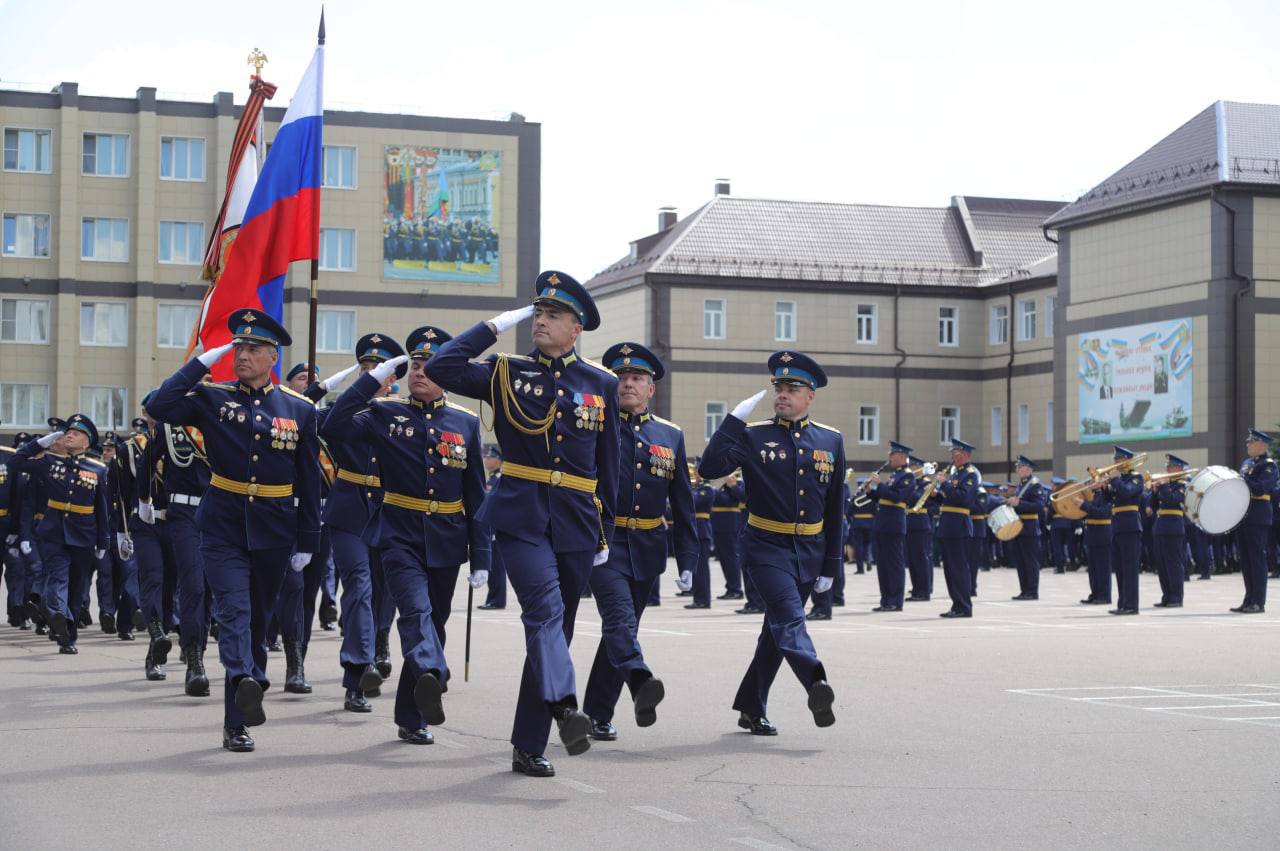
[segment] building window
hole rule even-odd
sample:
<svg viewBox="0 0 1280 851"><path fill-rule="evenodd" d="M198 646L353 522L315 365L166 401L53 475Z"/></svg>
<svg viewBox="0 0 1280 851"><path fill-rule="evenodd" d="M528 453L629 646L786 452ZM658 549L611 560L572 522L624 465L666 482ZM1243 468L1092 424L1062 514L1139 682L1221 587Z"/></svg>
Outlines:
<svg viewBox="0 0 1280 851"><path fill-rule="evenodd" d="M794 341L796 337L796 303L788 301L777 301L775 305L775 340L785 342Z"/></svg>
<svg viewBox="0 0 1280 851"><path fill-rule="evenodd" d="M50 301L42 299L6 299L0 300L0 342L43 344L48 344L49 316Z"/></svg>
<svg viewBox="0 0 1280 851"><path fill-rule="evenodd" d="M354 229L322 228L320 234L320 248L319 269L331 271L353 271L355 267L355 233Z"/></svg>
<svg viewBox="0 0 1280 851"><path fill-rule="evenodd" d="M938 345L951 347L958 345L958 308L950 306L944 306L938 308Z"/></svg>
<svg viewBox="0 0 1280 851"><path fill-rule="evenodd" d="M1025 404L1018 405L1018 443L1023 446L1029 442L1030 427L1029 416L1029 405Z"/></svg>
<svg viewBox="0 0 1280 851"><path fill-rule="evenodd" d="M47 429L47 419L49 415L49 386L42 384L19 384L7 383L0 385L0 419L6 427L34 428Z"/></svg>
<svg viewBox="0 0 1280 851"><path fill-rule="evenodd" d="M991 306L990 317L989 339L990 345L1003 345L1008 343L1009 336L1008 319L1008 306L1001 304Z"/></svg>
<svg viewBox="0 0 1280 851"><path fill-rule="evenodd" d="M317 315L317 351L328 353L350 353L354 350L356 315L354 311L336 310L318 310Z"/></svg>
<svg viewBox="0 0 1280 851"><path fill-rule="evenodd" d="M873 344L877 343L878 325L878 307L873 304L858 304L856 310L856 342L860 344Z"/></svg>
<svg viewBox="0 0 1280 851"><path fill-rule="evenodd" d="M355 172L356 158L356 147L323 146L323 186L327 188L337 188L352 189L356 188L356 176Z"/></svg>
<svg viewBox="0 0 1280 851"><path fill-rule="evenodd" d="M1018 341L1032 341L1036 335L1036 303L1033 299L1018 302L1019 312Z"/></svg>
<svg viewBox="0 0 1280 851"><path fill-rule="evenodd" d="M1003 411L1002 407L997 406L991 408L991 419L990 423L991 431L990 442L992 446L1001 446L1003 443L1004 432Z"/></svg>
<svg viewBox="0 0 1280 851"><path fill-rule="evenodd" d="M80 386L80 411L87 413L102 434L109 429L125 429L127 425L126 388L113 386Z"/></svg>
<svg viewBox="0 0 1280 851"><path fill-rule="evenodd" d="M708 401L705 407L705 438L708 442L725 419L726 413L726 403L717 401L716 402Z"/></svg>
<svg viewBox="0 0 1280 851"><path fill-rule="evenodd" d="M127 346L127 305L119 302L83 302L80 307L80 341L82 345L101 346Z"/></svg>
<svg viewBox="0 0 1280 851"><path fill-rule="evenodd" d="M203 262L205 248L202 222L190 222L160 221L159 228L158 260L163 263L198 265Z"/></svg>
<svg viewBox="0 0 1280 851"><path fill-rule="evenodd" d="M858 421L858 443L862 445L874 445L879 443L879 406L860 406Z"/></svg>
<svg viewBox="0 0 1280 851"><path fill-rule="evenodd" d="M157 305L157 345L166 348L185 348L190 340L199 312L199 306L194 304L162 304Z"/></svg>
<svg viewBox="0 0 1280 851"><path fill-rule="evenodd" d="M50 173L52 164L51 147L52 130L5 128L3 144L4 171Z"/></svg>
<svg viewBox="0 0 1280 851"><path fill-rule="evenodd" d="M705 339L725 339L725 301L721 299L705 299L703 315L704 323L703 335Z"/></svg>
<svg viewBox="0 0 1280 851"><path fill-rule="evenodd" d="M50 254L50 216L46 214L6 213L3 217L3 256L31 258L48 258Z"/></svg>
<svg viewBox="0 0 1280 851"><path fill-rule="evenodd" d="M1054 334L1054 326L1056 307L1056 296L1046 296L1045 302L1044 323L1044 337L1052 337Z"/></svg>
<svg viewBox="0 0 1280 851"><path fill-rule="evenodd" d="M125 135L92 133L85 133L83 137L82 160L82 174L91 176L127 177L129 173L129 137Z"/></svg>
<svg viewBox="0 0 1280 851"><path fill-rule="evenodd" d="M1045 438L1047 443L1052 444L1054 439L1054 400L1050 399L1047 403L1046 408L1046 421Z"/></svg>
<svg viewBox="0 0 1280 851"><path fill-rule="evenodd" d="M116 262L124 262L128 260L128 221L124 219L84 218L82 222L82 259L87 260Z"/></svg>
<svg viewBox="0 0 1280 851"><path fill-rule="evenodd" d="M168 180L205 181L205 140L200 138L174 137L162 136L161 144L160 178Z"/></svg>
<svg viewBox="0 0 1280 851"><path fill-rule="evenodd" d="M960 417L960 408L945 406L940 408L939 433L939 441L941 445L950 445L951 441L959 435Z"/></svg>

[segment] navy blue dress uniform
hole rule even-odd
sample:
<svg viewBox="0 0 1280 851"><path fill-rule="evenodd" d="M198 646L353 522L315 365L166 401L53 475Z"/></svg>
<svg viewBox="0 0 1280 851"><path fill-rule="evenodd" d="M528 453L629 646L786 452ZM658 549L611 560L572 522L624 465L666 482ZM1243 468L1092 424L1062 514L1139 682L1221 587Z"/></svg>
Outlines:
<svg viewBox="0 0 1280 851"><path fill-rule="evenodd" d="M715 555L720 564L725 582L725 593L718 598L730 600L743 599L744 591L741 561L741 523L742 503L745 499L745 490L741 482L730 483L726 481L714 488L710 525ZM749 600L745 607L763 611L758 605L751 605L759 601Z"/></svg>
<svg viewBox="0 0 1280 851"><path fill-rule="evenodd" d="M1182 480L1163 482L1154 488L1155 516L1153 527L1153 544L1156 549L1156 561L1158 568L1162 597L1157 607L1181 607L1183 603L1187 550L1185 523L1185 503L1186 483ZM1175 455L1166 455L1168 465L1168 472L1175 473L1190 468L1186 461Z"/></svg>
<svg viewBox="0 0 1280 851"><path fill-rule="evenodd" d="M507 572L500 552L494 547L491 553L491 565L485 601L478 607L482 609L495 610L505 609L507 601ZM496 469L485 478L486 493L491 492L496 486L501 476L500 469ZM502 456L500 448L494 444L485 449L485 458L496 458L500 464Z"/></svg>
<svg viewBox="0 0 1280 851"><path fill-rule="evenodd" d="M110 608L104 605L100 595L100 622L104 633L115 633L122 640L132 640L133 621L140 597L137 564L133 550L132 521L127 514L129 503L125 496L125 481L127 477L127 441L117 439L114 434L109 434L103 444L115 450L110 460L104 460L108 468L106 484L113 536L113 544L98 564L100 593L104 584L110 587Z"/></svg>
<svg viewBox="0 0 1280 851"><path fill-rule="evenodd" d="M607 561L592 571L590 584L601 619L601 637L584 693L582 709L592 720L592 737L608 741L617 737L611 720L624 683L633 698L635 723L643 728L656 722L656 706L664 696L664 688L645 662L637 631L651 590L666 570L668 552L667 525L674 531L677 572L696 578L700 551L683 432L679 426L646 411L635 413L622 410L619 403L619 459L615 529ZM666 370L657 355L638 343L624 342L609 347L601 361L617 374L636 372L647 374L655 382L662 379ZM670 525L663 516L669 504L671 512Z"/></svg>
<svg viewBox="0 0 1280 851"><path fill-rule="evenodd" d="M704 451L698 472L705 477L721 477L741 467L749 510L743 544L745 572L753 581L766 609L754 656L736 694L733 707L740 712L739 725L757 735L777 734L766 716L769 690L784 658L809 695L808 705L819 727L834 724L833 694L806 628L804 605L820 576L832 581L844 558L842 540L844 448L841 432L804 416L795 421L779 416L749 424L729 414L715 432ZM828 383L823 369L806 354L783 350L770 356L767 367L774 383L786 383L817 390Z"/></svg>
<svg viewBox="0 0 1280 851"><path fill-rule="evenodd" d="M981 474L971 463L960 467L952 466L947 472L947 478L938 484L934 492L934 499L941 503L937 535L942 547L944 575L952 605L948 612L942 613L943 617L971 617L973 576L970 564L973 537L972 520L973 506L980 497L979 491ZM975 447L953 437L952 448L972 453Z"/></svg>
<svg viewBox="0 0 1280 851"><path fill-rule="evenodd" d="M1236 543L1239 551L1242 577L1245 585L1245 596L1241 606L1231 608L1235 613L1260 613L1265 610L1271 533L1273 496L1280 481L1280 473L1275 462L1268 457L1267 450L1274 440L1273 436L1251 428L1246 443L1249 453L1239 469L1250 491L1250 504L1243 521L1236 529Z"/></svg>
<svg viewBox="0 0 1280 851"><path fill-rule="evenodd" d="M1080 602L1087 605L1100 604L1110 604L1112 600L1111 586L1113 546L1113 528L1112 494L1108 488L1098 488L1085 498L1081 506L1085 513L1083 532L1084 546L1086 552L1090 594Z"/></svg>
<svg viewBox="0 0 1280 851"><path fill-rule="evenodd" d="M254 746L243 727L265 724L261 694L271 685L267 675L266 629L293 552L314 554L320 547L320 476L315 406L309 399L285 387L270 383L254 388L239 381L202 383L207 367L197 358L184 365L158 388L145 408L153 419L170 424L196 427L202 434L210 471L210 485L196 510L202 560L213 599L213 614L219 624L218 653L224 669L224 747L247 750ZM263 311L242 308L228 318L233 344L287 346L293 341L285 329Z"/></svg>
<svg viewBox="0 0 1280 851"><path fill-rule="evenodd" d="M1117 608L1109 612L1121 615L1137 614L1139 607L1139 575L1142 552L1142 535L1141 504L1145 488L1144 478L1136 472L1126 472L1111 480L1107 486L1112 501L1112 556L1117 588ZM1113 448L1115 461L1121 461L1133 458L1134 453L1121 445Z"/></svg>
<svg viewBox="0 0 1280 851"><path fill-rule="evenodd" d="M974 504L970 514L972 535L969 547L969 564L971 580L971 594L976 596L978 574L980 570L989 571L991 566L991 548L989 543L993 536L987 521L990 513L996 503L997 499L992 492L996 487L994 483L984 480L980 484L974 499Z"/></svg>
<svg viewBox="0 0 1280 851"><path fill-rule="evenodd" d="M44 477L38 474L33 476L13 459L17 479L11 499L13 506L11 510L16 517L17 546L23 563L26 592L25 598L25 611L35 625L37 634L47 634L47 613L42 602L43 598L46 573L40 553L40 544L36 529L44 515L46 502ZM13 446L15 450L32 440L33 436L25 431L14 435Z"/></svg>
<svg viewBox="0 0 1280 851"><path fill-rule="evenodd" d="M915 491L916 479L904 463L893 471L890 477L869 490L869 494L878 502L874 524L877 577L880 593L880 603L873 611L901 611L904 601L906 554L905 550L907 529L906 512L911 495ZM890 440L890 454L901 454L909 459L912 448Z"/></svg>
<svg viewBox="0 0 1280 851"><path fill-rule="evenodd" d="M849 522L849 540L853 550L853 555L857 574L862 574L870 570L872 559L872 538L877 502L864 492L865 476L857 479L855 488L849 502L848 516Z"/></svg>
<svg viewBox="0 0 1280 851"><path fill-rule="evenodd" d="M907 564L907 572L911 582L909 595L905 599L911 601L930 601L933 588L932 549L934 533L933 521L928 510L927 503L921 500L929 481L923 475L924 460L911 455L908 460L911 467L915 468L912 490L907 499L905 552ZM921 508L915 508L918 502Z"/></svg>
<svg viewBox="0 0 1280 851"><path fill-rule="evenodd" d="M0 446L0 540L0 555L7 591L7 613L8 623L15 628L29 629L25 610L26 590L26 572L19 547L18 500L20 473L13 463L14 447Z"/></svg>
<svg viewBox="0 0 1280 851"><path fill-rule="evenodd" d="M1018 600L1038 600L1039 576L1041 565L1040 557L1041 513L1048 498L1047 492L1034 474L1035 464L1024 456L1018 456L1016 466L1027 466L1033 472L1021 481L1015 493L1018 503L1015 509L1022 524L1022 529L1016 538L1009 542L1010 553L1018 574L1020 593L1011 599Z"/></svg>
<svg viewBox="0 0 1280 851"><path fill-rule="evenodd" d="M394 397L374 398L381 382L366 372L343 393L327 415L321 431L332 443L357 442L369 446L371 463L377 462L382 489L381 532L382 567L400 615L397 623L404 660L396 696L395 715L400 737L415 744L433 741L428 726L444 723L440 695L450 675L444 653L447 620L460 566L470 559L471 571L488 571L491 548L490 530L478 517L485 495L479 417L443 396L428 400ZM404 348L412 360L429 360L452 337L435 326L422 326L409 335Z"/></svg>
<svg viewBox="0 0 1280 851"><path fill-rule="evenodd" d="M46 503L42 510L43 516L35 530L41 545L40 550L46 573L43 600L51 632L57 639L62 653L75 654L78 626L71 606L82 598L83 584L92 571L96 552L104 553L112 544L107 493L106 465L83 453L67 454L44 450L36 438L19 447L12 457L16 466L42 481ZM50 426L58 430L79 430L88 437L90 447L98 442L97 430L92 420L82 414L75 414L66 420L50 419Z"/></svg>
<svg viewBox="0 0 1280 851"><path fill-rule="evenodd" d="M705 602L710 606L710 560L713 538L711 519L716 489L699 477L695 480L697 464L701 458L695 458L688 466L694 502L694 515L699 547L698 565L694 578L694 603ZM738 592L738 596L729 599L739 599L742 592Z"/></svg>
<svg viewBox="0 0 1280 851"><path fill-rule="evenodd" d="M557 356L535 350L526 356L499 354L477 364L470 361L497 342L491 325L480 323L446 343L428 364L428 376L445 389L487 402L494 407L494 430L503 453L502 478L486 500L478 518L494 529L496 542L521 605L527 650L511 739L514 748L513 769L547 777L555 769L542 757L554 718L571 756L589 748L589 719L577 710L575 673L569 650L577 607L588 582L596 553L607 549L614 533L619 462L619 418L612 415L618 380L605 366L581 358L574 348ZM565 272L545 271L535 281L535 304L572 312L588 332L599 326L599 315L590 294Z"/></svg>

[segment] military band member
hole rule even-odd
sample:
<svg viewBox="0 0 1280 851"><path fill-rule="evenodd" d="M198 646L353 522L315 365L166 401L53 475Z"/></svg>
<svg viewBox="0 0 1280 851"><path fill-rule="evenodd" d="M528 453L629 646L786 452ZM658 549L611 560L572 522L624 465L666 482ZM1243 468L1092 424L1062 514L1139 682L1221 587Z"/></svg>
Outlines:
<svg viewBox="0 0 1280 851"><path fill-rule="evenodd" d="M688 477L683 433L678 426L649 412L649 404L666 369L658 357L639 343L626 342L609 347L602 360L618 377L617 399L620 436L620 450L616 526L607 561L592 571L590 583L602 621L602 633L583 698L583 711L592 719L591 738L602 741L614 741L618 734L611 720L624 683L632 696L636 726L646 727L656 723L656 708L665 695L663 682L655 677L646 663L638 639L638 626L652 589L667 567L667 525L663 516L669 500L676 543L678 587L691 590L699 556L692 489Z"/></svg>
<svg viewBox="0 0 1280 851"><path fill-rule="evenodd" d="M906 601L931 601L933 582L932 550L934 533L933 522L926 503L921 505L919 509L915 507L928 484L923 472L925 461L911 454L908 459L909 467L914 468L912 488L907 500L905 551L908 575L911 581L910 593Z"/></svg>
<svg viewBox="0 0 1280 851"><path fill-rule="evenodd" d="M1016 469L1020 482L1014 495L1008 498L1004 503L1015 509L1023 527L1018 536L1008 543L1009 551L1018 574L1020 593L1011 599L1016 600L1038 600L1040 564L1040 515L1047 497L1045 490L1034 473L1036 466L1029 458L1019 455L1016 462Z"/></svg>
<svg viewBox="0 0 1280 851"><path fill-rule="evenodd" d="M1145 486L1142 476L1135 472L1112 472L1108 479L1107 485L1112 501L1113 562L1116 576L1117 592L1117 608L1108 612L1115 615L1138 615L1139 605L1139 575L1142 551L1142 524L1140 506ZM1132 459L1135 453L1122 446L1114 446L1114 458L1117 462Z"/></svg>
<svg viewBox="0 0 1280 851"><path fill-rule="evenodd" d="M893 472L886 481L877 471L868 477L869 494L878 502L874 524L877 577L880 593L880 604L872 610L879 612L900 612L904 602L906 555L905 551L907 530L906 517L907 503L915 486L915 476L906 468L912 449L895 441L890 441L889 466Z"/></svg>
<svg viewBox="0 0 1280 851"><path fill-rule="evenodd" d="M687 465L694 502L694 515L699 547L698 566L694 573L694 602L687 607L697 607L700 599L707 603L706 608L710 608L710 557L713 539L711 523L712 511L716 489L701 478L697 471L697 463L702 459L696 458ZM670 549L674 552L674 543Z"/></svg>
<svg viewBox="0 0 1280 851"><path fill-rule="evenodd" d="M186 364L160 386L146 408L151 418L174 425L195 426L204 436L212 483L197 509L201 553L219 627L219 656L225 670L223 747L231 751L252 751L256 745L246 728L266 723L262 694L268 686L265 634L286 570L302 571L319 547L320 476L314 403L292 390L272 383L272 371L279 358L279 347L292 344L290 335L279 323L259 309L247 308L234 311L228 320L233 342L204 353ZM227 383L201 383L204 375L220 358L233 350L235 380Z"/></svg>
<svg viewBox="0 0 1280 851"><path fill-rule="evenodd" d="M856 574L863 574L872 568L872 540L876 506L875 500L865 494L863 487L867 481L867 477L860 477L856 481L852 497L849 504L849 538L853 551L853 557L856 567Z"/></svg>
<svg viewBox="0 0 1280 851"><path fill-rule="evenodd" d="M1183 603L1187 550L1185 526L1185 506L1186 480L1175 480L1158 485L1153 492L1156 504L1153 537L1162 595L1161 601L1154 606L1162 608L1181 608ZM1167 457L1166 473L1180 473L1189 467L1186 461L1170 453Z"/></svg>
<svg viewBox="0 0 1280 851"><path fill-rule="evenodd" d="M972 616L972 576L970 564L972 533L971 517L981 481L980 472L970 462L973 446L957 438L952 438L950 470L936 472L934 500L941 503L938 530L938 536L943 552L944 576L952 603L950 610L939 615L945 618L963 618Z"/></svg>
<svg viewBox="0 0 1280 851"><path fill-rule="evenodd" d="M1064 514L1060 513L1058 503L1049 498L1048 505L1049 512L1047 541L1048 545L1048 562L1053 568L1055 574L1064 574L1070 559L1069 550L1075 527L1074 521ZM1051 478L1052 492L1058 492L1075 481L1071 479L1055 476Z"/></svg>
<svg viewBox="0 0 1280 851"><path fill-rule="evenodd" d="M1085 513L1083 532L1084 545L1086 552L1090 594L1079 602L1085 605L1111 604L1112 600L1111 583L1114 544L1112 525L1113 521L1112 494L1104 481L1092 482L1081 506Z"/></svg>
<svg viewBox="0 0 1280 851"><path fill-rule="evenodd" d="M1276 463L1268 457L1269 446L1275 440L1271 435L1251 428L1246 441L1247 457L1240 467L1240 472L1249 488L1250 502L1245 518L1236 531L1237 544L1240 552L1241 572L1245 587L1245 599L1239 607L1233 607L1230 611L1247 614L1262 613L1265 609L1269 561L1268 550L1272 518L1271 501L1280 478Z"/></svg>

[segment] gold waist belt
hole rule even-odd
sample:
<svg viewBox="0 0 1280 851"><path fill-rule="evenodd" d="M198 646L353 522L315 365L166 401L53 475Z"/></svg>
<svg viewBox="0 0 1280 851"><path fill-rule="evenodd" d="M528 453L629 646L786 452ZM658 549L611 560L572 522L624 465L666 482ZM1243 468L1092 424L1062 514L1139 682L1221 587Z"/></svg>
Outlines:
<svg viewBox="0 0 1280 851"><path fill-rule="evenodd" d="M823 529L823 520L816 523L785 523L778 521L766 519L753 514L748 514L747 524L759 529L779 534L794 535L816 535L821 533Z"/></svg>
<svg viewBox="0 0 1280 851"><path fill-rule="evenodd" d="M628 529L651 530L656 529L663 525L663 518L646 518L617 516L615 519L615 525L619 527L624 527Z"/></svg>
<svg viewBox="0 0 1280 851"><path fill-rule="evenodd" d="M711 512L718 513L725 512L729 512L740 513L741 509L740 507L725 507L713 507Z"/></svg>
<svg viewBox="0 0 1280 851"><path fill-rule="evenodd" d="M1127 512L1131 511L1135 512L1138 511L1138 506L1134 505L1121 505L1113 507L1113 512Z"/></svg>
<svg viewBox="0 0 1280 851"><path fill-rule="evenodd" d="M1160 509L1156 512L1158 516L1184 516L1184 511L1179 509Z"/></svg>
<svg viewBox="0 0 1280 851"><path fill-rule="evenodd" d="M211 486L228 492L252 497L257 496L276 498L293 496L293 484L272 485L241 482L226 478L215 473L211 477Z"/></svg>
<svg viewBox="0 0 1280 851"><path fill-rule="evenodd" d="M695 514L695 519L710 519L710 512L699 512Z"/></svg>
<svg viewBox="0 0 1280 851"><path fill-rule="evenodd" d="M966 515L970 515L970 511L968 508L953 506L941 506L941 512L956 513Z"/></svg>
<svg viewBox="0 0 1280 851"><path fill-rule="evenodd" d="M381 482L379 477L374 475L362 475L340 468L337 472L337 478L354 484L366 487L381 487Z"/></svg>
<svg viewBox="0 0 1280 851"><path fill-rule="evenodd" d="M597 484L596 480L559 471L555 471L504 461L501 467L502 474L515 478L550 485L554 487L564 487L587 493L595 494Z"/></svg>
<svg viewBox="0 0 1280 851"><path fill-rule="evenodd" d="M884 499L879 500L879 505L884 506L906 509L906 502L897 502Z"/></svg>
<svg viewBox="0 0 1280 851"><path fill-rule="evenodd" d="M463 500L449 501L444 501L421 499L402 494L391 492L385 492L382 503L405 509L431 514L455 514L464 511Z"/></svg>
<svg viewBox="0 0 1280 851"><path fill-rule="evenodd" d="M94 512L94 506L83 506L59 501L49 500L47 504L47 508L56 510L84 515L92 515Z"/></svg>

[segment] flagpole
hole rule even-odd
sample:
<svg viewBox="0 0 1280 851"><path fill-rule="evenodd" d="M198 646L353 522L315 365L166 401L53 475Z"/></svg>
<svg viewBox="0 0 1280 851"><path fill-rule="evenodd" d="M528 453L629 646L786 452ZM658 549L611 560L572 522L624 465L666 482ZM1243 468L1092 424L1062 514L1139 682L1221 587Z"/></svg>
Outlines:
<svg viewBox="0 0 1280 851"><path fill-rule="evenodd" d="M318 301L318 254L310 261L310 285L309 326L307 368L313 380L319 380L316 364L316 348ZM324 9L322 5L318 34L318 45L322 47L325 43ZM319 211L317 206L314 226L318 245L319 227Z"/></svg>

